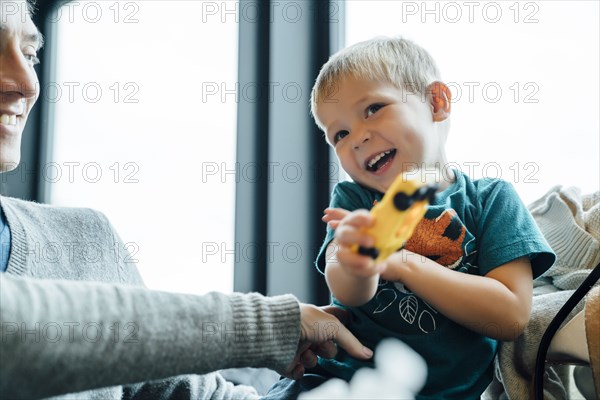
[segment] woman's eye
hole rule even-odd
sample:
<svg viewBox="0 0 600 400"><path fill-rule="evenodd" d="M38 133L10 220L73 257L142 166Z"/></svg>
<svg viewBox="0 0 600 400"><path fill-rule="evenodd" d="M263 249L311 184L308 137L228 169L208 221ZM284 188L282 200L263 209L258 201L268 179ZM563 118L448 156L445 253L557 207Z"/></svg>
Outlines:
<svg viewBox="0 0 600 400"><path fill-rule="evenodd" d="M36 65L40 63L40 61L36 54L24 54L25 59L32 65Z"/></svg>
<svg viewBox="0 0 600 400"><path fill-rule="evenodd" d="M342 130L342 131L337 132L334 137L334 143L336 143L340 140L342 139L350 133L346 130Z"/></svg>
<svg viewBox="0 0 600 400"><path fill-rule="evenodd" d="M380 109L384 106L381 104L373 104L369 106L368 106L366 114L367 116L368 117L374 114Z"/></svg>
<svg viewBox="0 0 600 400"><path fill-rule="evenodd" d="M40 64L39 63L40 61L37 56L37 52L35 47L30 45L28 45L23 48L22 47L22 52L25 59L32 65Z"/></svg>

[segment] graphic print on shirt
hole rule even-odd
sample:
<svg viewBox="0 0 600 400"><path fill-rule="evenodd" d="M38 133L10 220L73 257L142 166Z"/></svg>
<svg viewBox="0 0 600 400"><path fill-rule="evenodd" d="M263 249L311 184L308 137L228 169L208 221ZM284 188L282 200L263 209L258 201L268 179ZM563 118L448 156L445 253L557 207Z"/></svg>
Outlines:
<svg viewBox="0 0 600 400"><path fill-rule="evenodd" d="M405 244L405 249L426 257L438 263L451 269L456 269L460 264L463 258L463 244L466 234L466 228L459 219L453 209L446 209L436 219L431 219L423 218L418 225L410 239Z"/></svg>
<svg viewBox="0 0 600 400"><path fill-rule="evenodd" d="M406 243L404 247L408 250L426 257L448 268L465 272L471 266L471 262L476 252L471 248L474 244L474 238L467 230L453 209L442 209L434 211L430 209L426 215L417 226L412 236ZM373 315L382 313L386 310L391 310L386 313L388 318L392 315L388 313L396 308L389 308L397 302L397 307L401 323L405 324L403 331L405 331L407 324L415 328L424 333L434 333L438 326L436 319L437 310L413 294L410 289L400 282L389 282L381 280L377 293L373 300L375 310L371 311ZM432 212L437 215L430 215Z"/></svg>

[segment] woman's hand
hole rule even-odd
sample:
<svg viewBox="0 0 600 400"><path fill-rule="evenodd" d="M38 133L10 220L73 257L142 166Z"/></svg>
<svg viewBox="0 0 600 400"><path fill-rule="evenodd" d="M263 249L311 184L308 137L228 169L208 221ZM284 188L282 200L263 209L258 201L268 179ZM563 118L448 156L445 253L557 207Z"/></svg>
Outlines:
<svg viewBox="0 0 600 400"><path fill-rule="evenodd" d="M295 379L300 379L304 374L306 369L314 367L317 362L317 356L328 358L334 357L337 352L336 344L340 346L352 356L356 358L365 360L372 357L373 352L364 346L360 342L345 326L343 322L347 317L347 312L339 308L330 306L326 307L317 307L313 305L300 303L301 331L300 340L295 358L288 366L282 375Z"/></svg>

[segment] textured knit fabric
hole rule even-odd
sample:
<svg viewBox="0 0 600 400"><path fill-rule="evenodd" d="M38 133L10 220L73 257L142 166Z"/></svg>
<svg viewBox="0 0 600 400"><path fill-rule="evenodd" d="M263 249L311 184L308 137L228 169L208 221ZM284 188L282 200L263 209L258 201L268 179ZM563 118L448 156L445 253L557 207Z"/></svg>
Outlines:
<svg viewBox="0 0 600 400"><path fill-rule="evenodd" d="M547 193L528 207L545 237L557 256L557 262L543 275L551 278L553 285L562 290L572 290L577 288L589 273L600 261L600 192L582 196L580 188L555 186Z"/></svg>
<svg viewBox="0 0 600 400"><path fill-rule="evenodd" d="M587 294L585 301L585 324L586 338L588 347L588 351L594 384L595 392L600 395L600 287L596 286Z"/></svg>
<svg viewBox="0 0 600 400"><path fill-rule="evenodd" d="M520 337L514 342L504 342L500 344L497 358L494 382L485 393L486 399L521 399L530 397L531 382L539 343L549 323L573 292L583 281L590 271L600 260L600 204L600 192L582 196L580 189L572 187L555 186L539 199L528 206L540 229L557 255L556 263L538 280L534 292L533 307L529 325ZM562 376L561 367L547 364L544 380L545 399L567 399L568 379ZM582 301L570 315L565 322L566 323L584 307Z"/></svg>
<svg viewBox="0 0 600 400"><path fill-rule="evenodd" d="M238 386L234 387L212 371L224 368L252 366L282 369L293 359L299 340L299 306L294 296L263 297L257 294L227 295L213 293L202 296L158 292L145 289L135 265L127 263L128 255L123 244L103 215L91 210L53 207L0 197L13 238L7 272L0 275L0 320L1 324L0 359L0 399L32 399L72 393L63 399L241 399L258 397L252 388ZM86 281L74 284L71 280Z"/></svg>
<svg viewBox="0 0 600 400"><path fill-rule="evenodd" d="M530 258L534 276L538 276L551 266L555 257L527 210L510 184L504 181L487 179L473 181L459 171L455 171L457 181L438 195L404 247L409 250L427 257L449 268L462 273L485 275L495 268L525 255ZM401 284L382 280L373 299L363 306L350 308L352 318L349 327L362 343L373 349L385 337L398 338L410 346L426 360L428 367L428 377L424 389L418 394L417 399L465 399L478 398L492 380L494 359L497 342L462 326L444 316ZM380 201L383 195L352 182L342 182L335 187L330 206L349 210L370 209L375 201ZM319 359L319 365L328 375L349 380L355 371L371 364L354 359L341 350L335 360ZM326 260L325 250L334 236L333 230L329 229L317 263L319 271L324 271ZM281 381L276 385L290 387L289 381Z"/></svg>
<svg viewBox="0 0 600 400"><path fill-rule="evenodd" d="M537 352L541 338L555 315L573 293L575 291L559 291L538 296L534 296L530 321L522 334L514 342L501 342L495 364L495 378L482 397L486 399L502 400L506 399L513 400L532 399L532 384ZM568 400L567 387L564 382L559 369L547 365L543 379L544 391L544 400ZM567 322L583 309L584 303L580 302L567 318Z"/></svg>

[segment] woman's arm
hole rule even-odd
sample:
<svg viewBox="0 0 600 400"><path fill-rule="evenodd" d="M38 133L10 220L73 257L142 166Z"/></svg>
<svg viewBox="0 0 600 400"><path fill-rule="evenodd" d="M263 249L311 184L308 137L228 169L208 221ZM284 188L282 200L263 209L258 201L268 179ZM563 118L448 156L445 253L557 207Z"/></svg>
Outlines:
<svg viewBox="0 0 600 400"><path fill-rule="evenodd" d="M300 337L300 310L297 300L291 295L268 298L255 294L229 296L217 293L200 296L152 291L137 287L88 282L75 282L18 278L0 274L0 315L2 328L0 382L0 393L8 398L32 398L163 378L183 374L201 374L224 368L248 366L269 367L283 372L296 354Z"/></svg>
<svg viewBox="0 0 600 400"><path fill-rule="evenodd" d="M294 378L302 376L306 367L314 366L317 355L332 357L335 353L335 342L357 358L366 359L373 355L341 323L334 312L300 303L291 295L267 297L255 293L229 295L214 293L201 296L154 291L139 287L103 283L32 279L0 274L0 323L1 329L0 356L2 360L0 371L0 398L38 398L99 388L160 379L183 374L203 374L225 368L246 367L267 367Z"/></svg>

